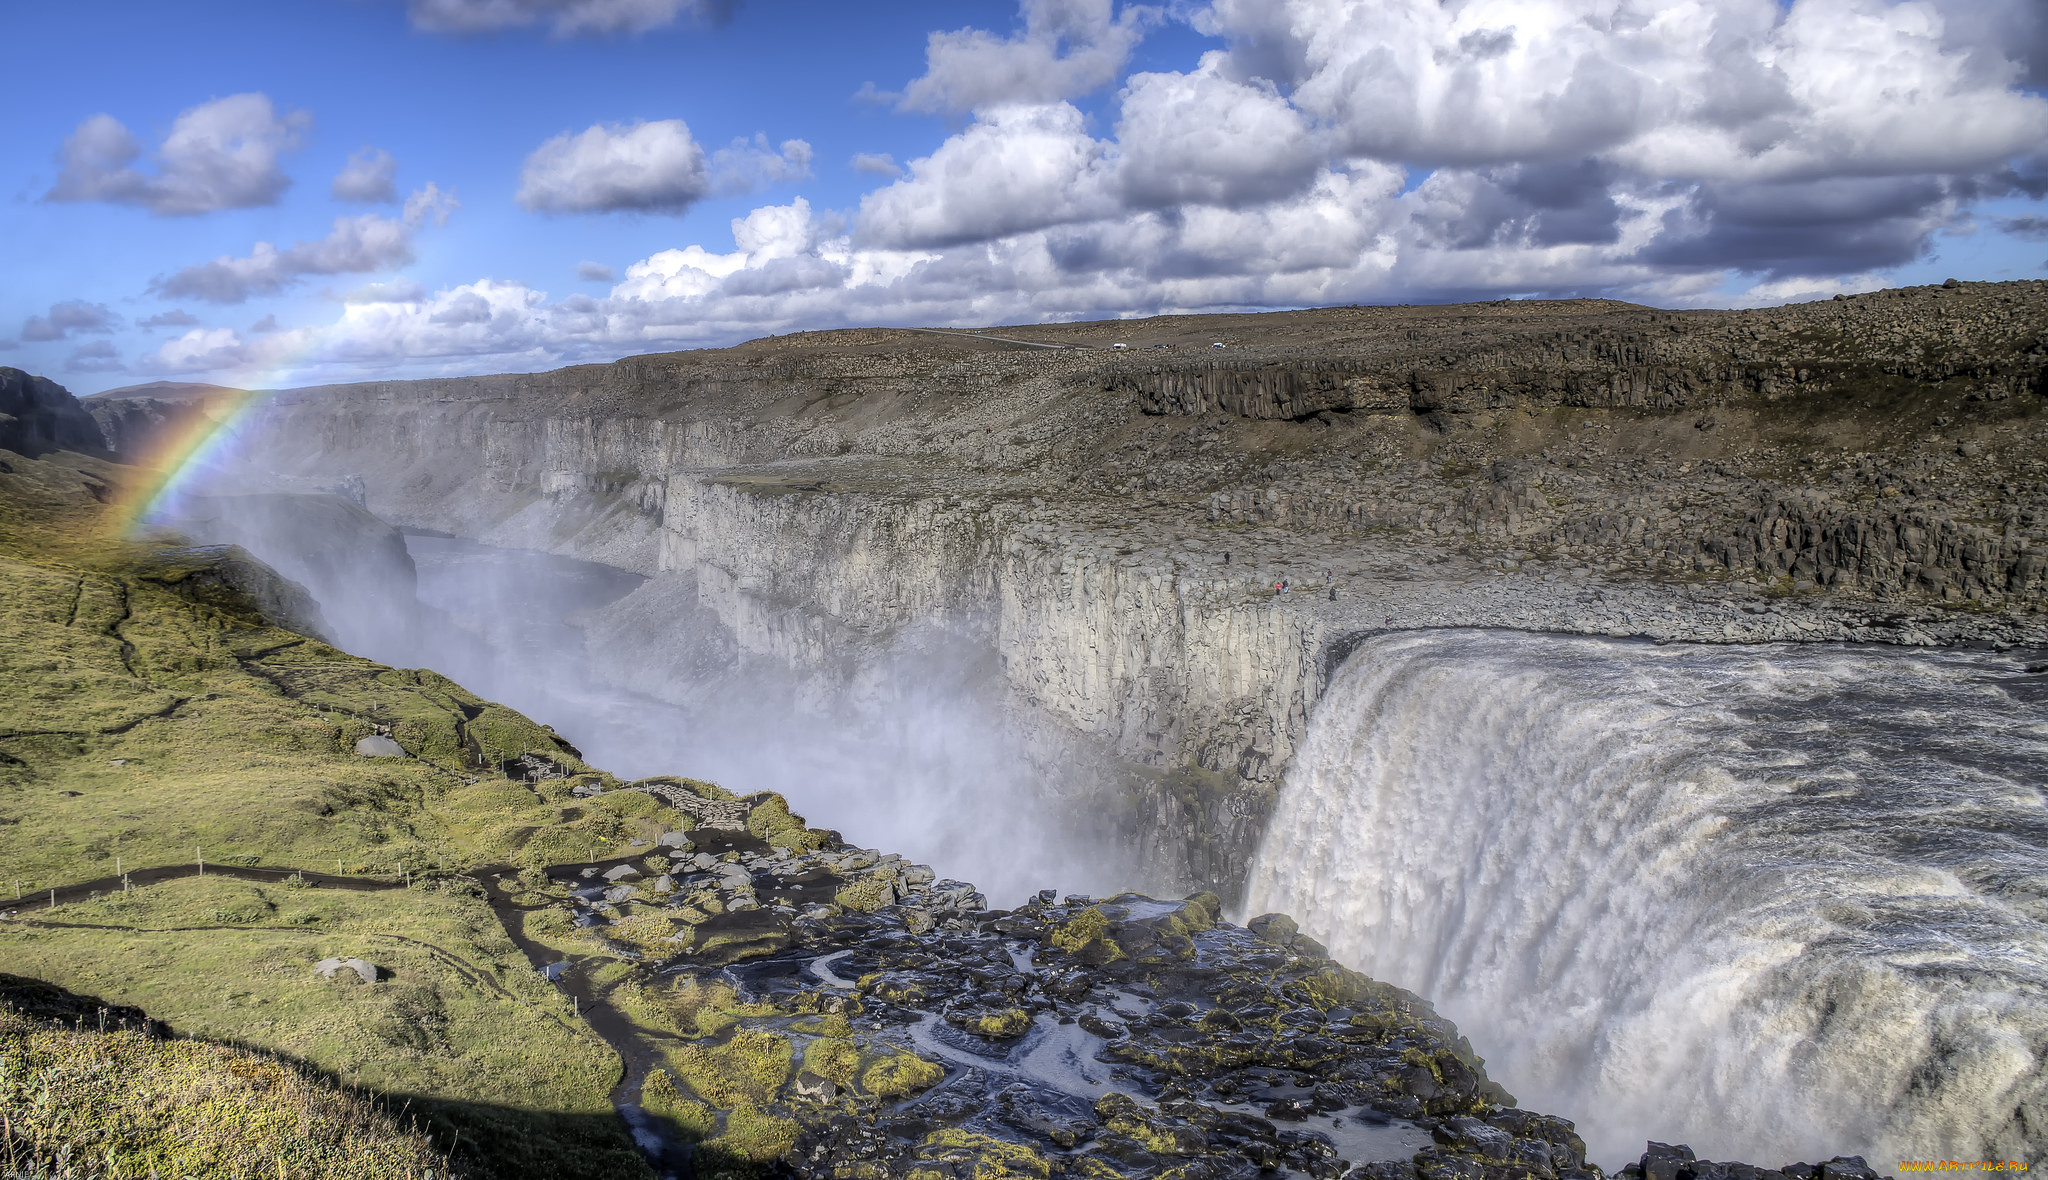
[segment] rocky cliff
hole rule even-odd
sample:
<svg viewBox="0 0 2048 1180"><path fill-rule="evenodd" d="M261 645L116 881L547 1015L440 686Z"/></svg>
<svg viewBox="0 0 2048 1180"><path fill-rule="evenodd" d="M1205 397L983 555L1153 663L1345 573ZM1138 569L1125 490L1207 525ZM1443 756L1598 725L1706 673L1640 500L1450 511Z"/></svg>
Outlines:
<svg viewBox="0 0 2048 1180"><path fill-rule="evenodd" d="M1478 625L1715 641L2038 642L2048 631L2048 436L2042 416L2048 284L2014 283L1911 289L1753 312L1670 312L1596 301L1373 308L1004 329L1003 339L879 330L816 333L547 373L283 390L253 419L243 450L250 464L301 479L360 482L368 509L388 521L604 561L653 577L589 625L621 645L610 665L624 684L672 696L679 665L781 670L820 700L885 707L894 681L873 671L909 643L943 642L989 653L1002 703L1033 757L1085 822L1119 831L1145 885L1236 893L1269 802L1328 674L1361 636L1385 628Z"/></svg>
<svg viewBox="0 0 2048 1180"><path fill-rule="evenodd" d="M0 448L33 458L55 451L66 450L103 457L109 450L95 422L64 388L51 381L14 368L0 367Z"/></svg>

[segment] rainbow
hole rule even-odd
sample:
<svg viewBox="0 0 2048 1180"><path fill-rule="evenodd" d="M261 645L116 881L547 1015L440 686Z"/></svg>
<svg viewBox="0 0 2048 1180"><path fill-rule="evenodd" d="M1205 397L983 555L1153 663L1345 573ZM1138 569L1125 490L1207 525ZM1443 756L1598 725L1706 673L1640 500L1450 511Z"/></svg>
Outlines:
<svg viewBox="0 0 2048 1180"><path fill-rule="evenodd" d="M239 428L270 395L270 390L225 389L193 400L191 411L152 440L151 453L130 460L138 471L112 505L107 519L110 534L117 538L132 538L148 520L168 506L195 476L217 466L240 436Z"/></svg>

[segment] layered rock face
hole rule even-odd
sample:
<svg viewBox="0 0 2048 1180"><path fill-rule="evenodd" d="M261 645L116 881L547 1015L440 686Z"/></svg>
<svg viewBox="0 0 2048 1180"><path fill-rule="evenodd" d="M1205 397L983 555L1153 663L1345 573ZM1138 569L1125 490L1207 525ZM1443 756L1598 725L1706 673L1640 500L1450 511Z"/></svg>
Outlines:
<svg viewBox="0 0 2048 1180"><path fill-rule="evenodd" d="M65 450L102 457L109 450L96 424L64 388L51 381L14 368L0 367L0 448L33 458L55 451Z"/></svg>
<svg viewBox="0 0 2048 1180"><path fill-rule="evenodd" d="M621 683L677 698L679 676L779 674L832 707L887 708L905 652L980 651L1024 749L1088 823L1120 832L1145 885L1237 894L1269 802L1328 674L1364 634L1385 628L1480 625L1693 640L2040 641L2048 598L2048 441L2042 409L2048 286L2022 283L1915 289L1756 312L1666 312L1592 301L1322 311L1006 329L1003 336L1068 348L1025 348L994 338L877 330L819 333L537 374L301 389L274 394L243 445L251 463L304 479L359 480L368 509L388 521L620 565L653 578L589 623Z"/></svg>

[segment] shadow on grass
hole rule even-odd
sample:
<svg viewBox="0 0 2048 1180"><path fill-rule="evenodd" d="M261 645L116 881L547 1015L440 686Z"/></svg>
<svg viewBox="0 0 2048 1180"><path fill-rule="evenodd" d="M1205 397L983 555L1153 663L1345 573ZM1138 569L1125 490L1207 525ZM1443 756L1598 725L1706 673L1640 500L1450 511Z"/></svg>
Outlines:
<svg viewBox="0 0 2048 1180"><path fill-rule="evenodd" d="M212 1042L274 1061L338 1091L355 1095L379 1109L401 1127L427 1136L437 1150L448 1153L463 1180L640 1180L652 1175L624 1119L615 1111L593 1114L553 1112L356 1087L301 1059L260 1046L224 1039ZM53 1023L87 1035L132 1030L159 1039L178 1039L175 1031L136 1008L112 1004L32 978L0 973L0 1005L33 1020ZM720 1169L706 1175L737 1176L752 1174ZM688 1175L687 1161L677 1161L676 1174ZM37 1143L38 1153L55 1145Z"/></svg>

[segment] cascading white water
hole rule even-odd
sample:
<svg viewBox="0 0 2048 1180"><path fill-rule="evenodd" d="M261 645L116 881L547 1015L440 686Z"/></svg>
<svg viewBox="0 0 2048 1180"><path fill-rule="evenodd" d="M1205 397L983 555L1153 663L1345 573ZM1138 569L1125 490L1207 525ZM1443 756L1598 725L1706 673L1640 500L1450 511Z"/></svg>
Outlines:
<svg viewBox="0 0 2048 1180"><path fill-rule="evenodd" d="M1575 1118L1596 1159L1615 1165L1640 1153L1645 1139L1689 1143L1705 1157L1773 1164L1859 1151L1882 1170L1904 1160L2028 1159L2048 1142L2048 679L2001 655L1830 648L1714 648L1470 631L1375 637L1353 654L1322 699L1281 793L1251 878L1249 912L1291 912L1345 964L1432 998L1488 1058L1488 1072L1532 1107Z"/></svg>

